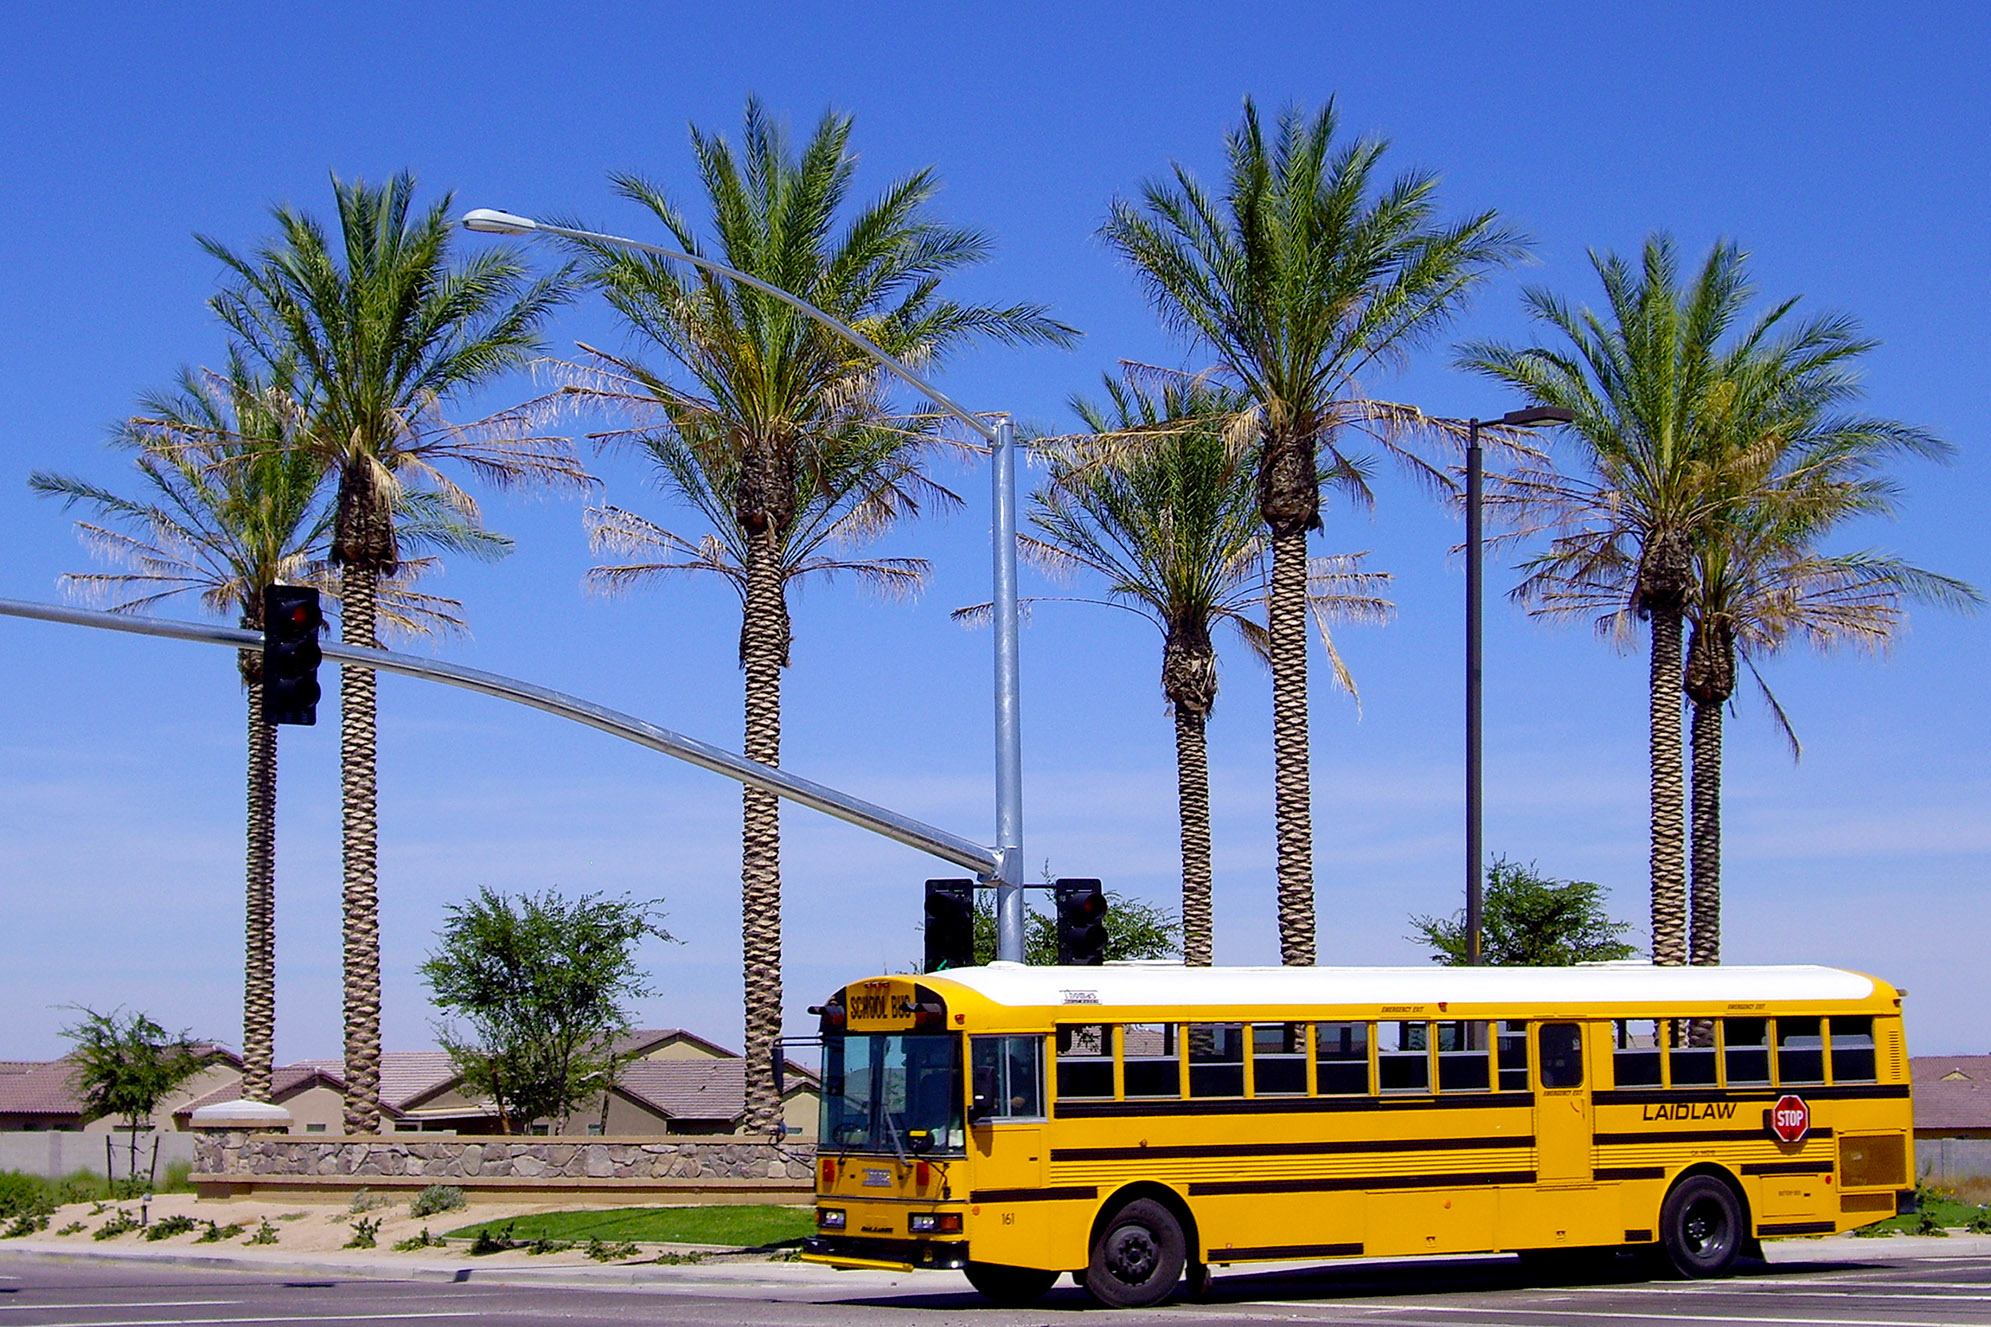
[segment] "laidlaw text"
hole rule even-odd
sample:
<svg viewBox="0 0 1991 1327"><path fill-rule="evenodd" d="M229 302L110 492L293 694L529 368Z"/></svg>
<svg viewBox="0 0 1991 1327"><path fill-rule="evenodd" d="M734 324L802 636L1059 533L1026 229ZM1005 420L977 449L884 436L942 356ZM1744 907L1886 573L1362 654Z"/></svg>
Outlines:
<svg viewBox="0 0 1991 1327"><path fill-rule="evenodd" d="M1646 1121L1662 1121L1684 1122L1709 1119L1730 1119L1735 1116L1736 1102L1704 1103L1680 1102L1674 1103L1651 1104L1644 1107L1642 1119Z"/></svg>

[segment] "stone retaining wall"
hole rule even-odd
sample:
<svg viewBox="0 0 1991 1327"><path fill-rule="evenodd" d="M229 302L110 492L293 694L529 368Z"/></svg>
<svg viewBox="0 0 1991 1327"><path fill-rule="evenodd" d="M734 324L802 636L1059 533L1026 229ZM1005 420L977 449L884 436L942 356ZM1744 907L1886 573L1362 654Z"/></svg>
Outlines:
<svg viewBox="0 0 1991 1327"><path fill-rule="evenodd" d="M203 1197L245 1196L258 1190L334 1196L362 1187L401 1191L440 1182L514 1198L529 1198L537 1192L567 1196L607 1194L654 1201L677 1194L675 1201L806 1202L813 1189L813 1147L726 1139L491 1137L422 1137L418 1135L319 1137L218 1131L197 1139L192 1180Z"/></svg>

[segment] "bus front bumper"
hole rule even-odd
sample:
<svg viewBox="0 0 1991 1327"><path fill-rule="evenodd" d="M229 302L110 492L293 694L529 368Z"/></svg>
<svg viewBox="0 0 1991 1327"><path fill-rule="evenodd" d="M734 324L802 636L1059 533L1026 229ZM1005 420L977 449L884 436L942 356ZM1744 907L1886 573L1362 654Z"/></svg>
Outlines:
<svg viewBox="0 0 1991 1327"><path fill-rule="evenodd" d="M801 1257L803 1261L847 1268L875 1268L900 1270L965 1268L970 1258L966 1241L941 1241L850 1236L818 1235L804 1239Z"/></svg>

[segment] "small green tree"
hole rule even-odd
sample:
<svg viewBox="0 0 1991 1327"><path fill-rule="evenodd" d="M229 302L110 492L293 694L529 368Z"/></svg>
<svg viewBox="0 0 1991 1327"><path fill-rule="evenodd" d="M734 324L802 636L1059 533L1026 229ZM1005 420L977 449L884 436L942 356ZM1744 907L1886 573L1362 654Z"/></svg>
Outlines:
<svg viewBox="0 0 1991 1327"><path fill-rule="evenodd" d="M1108 938L1104 957L1109 961L1176 958L1181 955L1182 925L1179 915L1164 907L1108 890L1109 907L1105 919ZM1057 936L1054 917L1025 905L1025 963L1031 965L1054 965L1057 961ZM977 890L974 923L975 954L978 965L993 961L997 952L996 914L993 890Z"/></svg>
<svg viewBox="0 0 1991 1327"><path fill-rule="evenodd" d="M437 1034L471 1090L488 1094L498 1109L501 1129L511 1134L547 1117L560 1129L574 1108L606 1091L619 1060L613 1040L629 1026L628 1002L656 993L636 963L635 948L645 936L674 940L661 926L657 904L585 894L572 902L553 892L508 897L485 886L470 903L448 907L439 947L420 968L438 1009L469 1024L469 1037L444 1026Z"/></svg>
<svg viewBox="0 0 1991 1327"><path fill-rule="evenodd" d="M115 1116L128 1130L129 1150L127 1179L136 1179L138 1136L161 1101L216 1058L212 1046L192 1040L186 1030L170 1035L144 1012L123 1015L122 1008L103 1013L76 1005L83 1018L61 1031L71 1043L72 1085L82 1101L84 1121ZM157 1177L149 1170L147 1189ZM107 1172L106 1179L115 1187L115 1178Z"/></svg>
<svg viewBox="0 0 1991 1327"><path fill-rule="evenodd" d="M1488 966L1562 966L1582 962L1611 961L1636 957L1638 949L1621 938L1629 929L1629 924L1612 920L1604 906L1602 886L1592 882L1555 880L1541 875L1533 863L1523 866L1498 857L1488 872L1482 907L1482 957ZM1449 966L1467 963L1468 941L1463 910L1447 918L1413 915L1414 938L1434 950L1432 961Z"/></svg>

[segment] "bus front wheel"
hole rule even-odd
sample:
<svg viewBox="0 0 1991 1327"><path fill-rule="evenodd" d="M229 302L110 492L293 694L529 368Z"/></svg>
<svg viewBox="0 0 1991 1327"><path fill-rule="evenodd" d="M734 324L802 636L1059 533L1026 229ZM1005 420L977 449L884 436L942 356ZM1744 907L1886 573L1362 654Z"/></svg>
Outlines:
<svg viewBox="0 0 1991 1327"><path fill-rule="evenodd" d="M983 1295L998 1305L1018 1307L1033 1303L1042 1297L1056 1281L1060 1272L987 1263L969 1262L964 1270L972 1286Z"/></svg>
<svg viewBox="0 0 1991 1327"><path fill-rule="evenodd" d="M1111 1307L1149 1307L1163 1302L1176 1288L1183 1274L1186 1258L1186 1240L1180 1223L1168 1208L1152 1199L1135 1199L1118 1210L1103 1226L1093 1246L1085 1276L1085 1288L1102 1303Z"/></svg>
<svg viewBox="0 0 1991 1327"><path fill-rule="evenodd" d="M1714 1278L1729 1274L1747 1236L1740 1201L1727 1183L1711 1175L1697 1174L1682 1179L1668 1195L1661 1209L1659 1234L1667 1265L1678 1275L1687 1278Z"/></svg>

